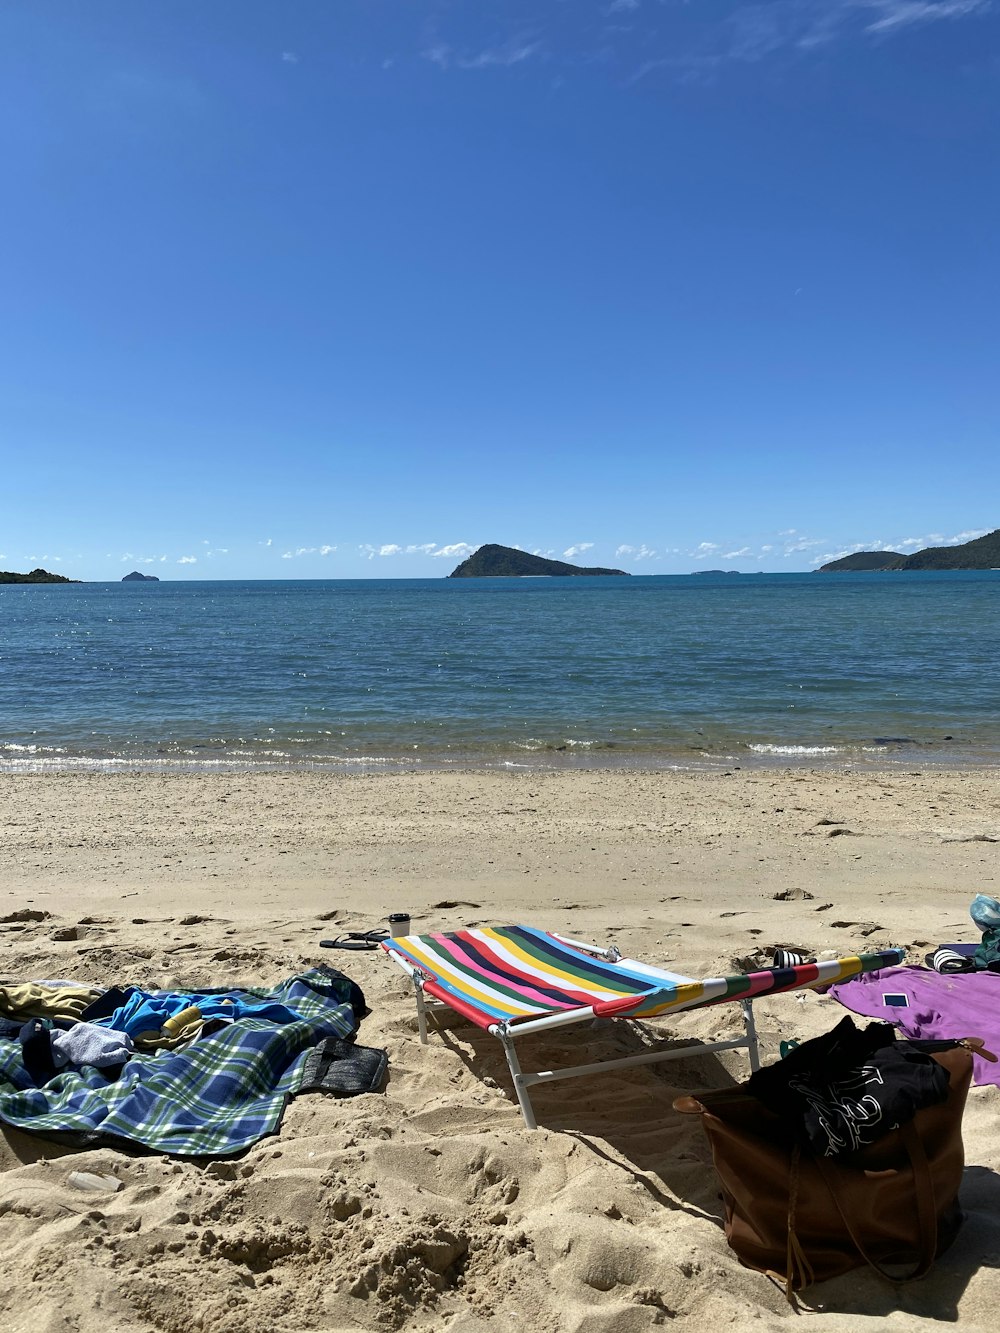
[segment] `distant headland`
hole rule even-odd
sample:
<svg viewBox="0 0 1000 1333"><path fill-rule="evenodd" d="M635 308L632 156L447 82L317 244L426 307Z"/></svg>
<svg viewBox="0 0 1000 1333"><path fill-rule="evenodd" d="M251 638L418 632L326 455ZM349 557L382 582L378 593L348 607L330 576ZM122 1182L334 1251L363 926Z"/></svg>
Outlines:
<svg viewBox="0 0 1000 1333"><path fill-rule="evenodd" d="M158 582L159 578L156 576L143 574L137 571L133 571L122 578L122 582Z"/></svg>
<svg viewBox="0 0 1000 1333"><path fill-rule="evenodd" d="M488 544L482 546L452 571L449 578L604 576L627 576L627 571L616 569L594 567L586 568L530 554L518 549L495 544Z"/></svg>
<svg viewBox="0 0 1000 1333"><path fill-rule="evenodd" d="M855 553L821 566L817 572L944 570L988 570L1000 568L1000 528L966 543L954 546L925 548L909 556L890 551L864 551Z"/></svg>
<svg viewBox="0 0 1000 1333"><path fill-rule="evenodd" d="M48 572L40 568L36 568L29 573L24 574L8 571L0 571L0 584L64 584L79 583L83 581L70 579L64 576Z"/></svg>

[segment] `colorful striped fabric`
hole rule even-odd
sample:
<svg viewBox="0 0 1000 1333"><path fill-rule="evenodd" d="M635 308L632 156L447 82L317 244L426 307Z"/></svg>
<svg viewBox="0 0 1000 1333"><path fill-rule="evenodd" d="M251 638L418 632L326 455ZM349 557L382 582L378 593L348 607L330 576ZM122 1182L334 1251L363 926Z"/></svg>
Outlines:
<svg viewBox="0 0 1000 1333"><path fill-rule="evenodd" d="M599 1016L645 1017L722 1002L756 998L767 994L836 983L863 973L896 965L904 958L902 949L700 981L655 969L628 959L611 962L595 957L553 934L522 925L390 938L381 947L419 972L425 992L445 1003L484 1029L504 1021L513 1024L586 1007Z"/></svg>

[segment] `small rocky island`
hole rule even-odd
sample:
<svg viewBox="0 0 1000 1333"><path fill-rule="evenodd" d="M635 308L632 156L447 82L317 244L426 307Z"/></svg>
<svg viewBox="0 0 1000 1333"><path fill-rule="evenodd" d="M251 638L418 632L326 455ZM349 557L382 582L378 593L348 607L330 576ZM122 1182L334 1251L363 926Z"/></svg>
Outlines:
<svg viewBox="0 0 1000 1333"><path fill-rule="evenodd" d="M81 580L75 580L37 568L28 573L24 574L8 571L0 571L0 584L62 584L81 583Z"/></svg>
<svg viewBox="0 0 1000 1333"><path fill-rule="evenodd" d="M482 546L452 571L449 578L599 576L627 576L627 571L616 569L594 567L586 568L539 556L517 549L495 544L488 544Z"/></svg>
<svg viewBox="0 0 1000 1333"><path fill-rule="evenodd" d="M157 576L143 574L137 571L133 571L122 578L122 582L158 582L159 580Z"/></svg>
<svg viewBox="0 0 1000 1333"><path fill-rule="evenodd" d="M820 566L819 572L941 570L989 570L1000 569L1000 528L969 542L954 546L925 548L909 556L890 551L858 552Z"/></svg>

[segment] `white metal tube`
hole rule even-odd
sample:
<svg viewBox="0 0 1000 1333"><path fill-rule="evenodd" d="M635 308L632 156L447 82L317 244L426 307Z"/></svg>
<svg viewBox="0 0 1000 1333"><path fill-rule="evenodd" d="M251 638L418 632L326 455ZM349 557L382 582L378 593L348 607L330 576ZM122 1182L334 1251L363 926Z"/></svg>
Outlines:
<svg viewBox="0 0 1000 1333"><path fill-rule="evenodd" d="M412 977L416 999L417 1019L419 1036L421 1044L427 1044L428 1037L425 1004L422 979L415 972Z"/></svg>
<svg viewBox="0 0 1000 1333"><path fill-rule="evenodd" d="M523 1078L527 1083L550 1082L562 1079L601 1073L612 1070L688 1057L698 1057L710 1051L715 1051L746 1048L747 1042L745 1038L717 1043L704 1043L663 1052L650 1052L640 1055L565 1068L524 1074Z"/></svg>
<svg viewBox="0 0 1000 1333"><path fill-rule="evenodd" d="M527 1087L529 1080L534 1081L533 1077L522 1073L513 1042L505 1029L499 1028L491 1029L503 1045L519 1105L527 1128L532 1131L538 1128Z"/></svg>
<svg viewBox="0 0 1000 1333"><path fill-rule="evenodd" d="M553 932L554 937L560 941L583 951L597 956L603 959L607 960L612 951L614 946L602 947L585 942L580 941L564 935Z"/></svg>
<svg viewBox="0 0 1000 1333"><path fill-rule="evenodd" d="M595 1018L593 1007L589 1007L555 1013L538 1018L512 1022L510 1026L510 1034L516 1037L535 1032L572 1025ZM495 1032L492 1026L489 1031ZM498 1024L495 1031L499 1031Z"/></svg>

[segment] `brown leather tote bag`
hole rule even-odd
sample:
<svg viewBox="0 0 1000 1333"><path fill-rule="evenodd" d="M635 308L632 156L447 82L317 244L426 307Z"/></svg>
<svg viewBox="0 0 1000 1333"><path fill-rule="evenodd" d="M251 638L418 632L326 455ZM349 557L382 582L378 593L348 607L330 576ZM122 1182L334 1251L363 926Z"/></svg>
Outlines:
<svg viewBox="0 0 1000 1333"><path fill-rule="evenodd" d="M744 1265L782 1279L790 1301L794 1292L867 1263L894 1282L922 1276L958 1233L962 1216L957 1197L964 1166L961 1122L972 1073L971 1049L959 1045L929 1052L949 1072L948 1100L919 1110L910 1122L851 1155L832 1159L812 1156L791 1139L787 1124L742 1088L676 1099L675 1110L700 1115L723 1191L726 1239Z"/></svg>

